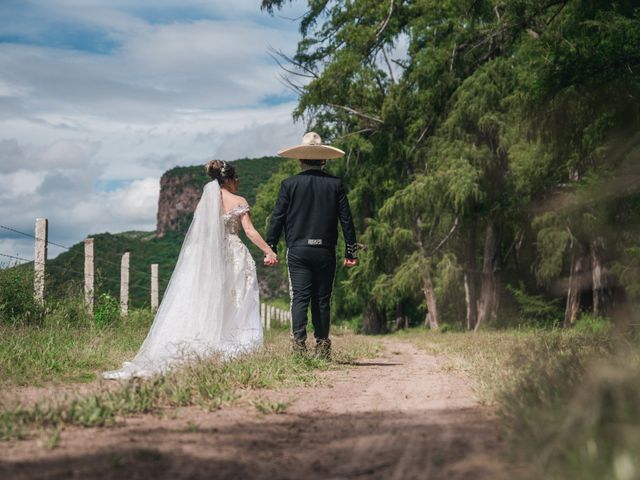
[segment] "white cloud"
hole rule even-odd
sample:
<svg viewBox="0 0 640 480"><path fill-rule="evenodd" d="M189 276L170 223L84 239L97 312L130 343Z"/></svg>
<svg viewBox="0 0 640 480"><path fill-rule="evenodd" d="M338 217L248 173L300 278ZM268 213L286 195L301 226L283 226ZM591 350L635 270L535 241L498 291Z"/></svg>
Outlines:
<svg viewBox="0 0 640 480"><path fill-rule="evenodd" d="M267 51L269 46L287 49L294 47L297 36L294 32L286 32L241 22L227 22L209 20L181 24L149 25L127 35L119 48L110 55L81 51L12 44L0 44L0 86L4 85L5 101L11 99L15 102L5 108L5 115L28 111L31 117L42 118L51 114L74 116L81 114L98 118L110 118L120 121L158 121L176 113L179 109L206 110L255 106L267 95L285 93L285 88L278 81L279 67L272 62ZM14 85L21 85L19 92Z"/></svg>
<svg viewBox="0 0 640 480"><path fill-rule="evenodd" d="M0 97L23 97L27 96L28 90L23 86L13 84L7 81L0 80Z"/></svg>
<svg viewBox="0 0 640 480"><path fill-rule="evenodd" d="M24 15L12 15L13 22L0 22L0 35L24 39L19 42L0 44L0 223L31 233L36 216L50 218L50 239L68 246L94 232L154 229L160 174L176 165L193 165L217 156L229 159L273 154L281 147L296 143L302 134L302 126L293 124L290 116L296 101L272 105L267 98L284 98L290 93L278 81L279 68L268 55L269 45L293 53L298 39L297 24L262 14L256 1L190 0L167 0L151 3L139 0L35 0L23 3ZM32 258L31 241L0 231L0 252L17 249ZM86 42L64 36L76 26L88 35ZM92 48L91 42L106 42L107 48Z"/></svg>
<svg viewBox="0 0 640 480"><path fill-rule="evenodd" d="M246 157L254 157L271 156L275 155L277 151L283 148L299 144L304 133L303 125L298 125L292 128L289 122L273 122L262 124L252 124L239 131L227 135L224 140L218 148L214 156L223 159L231 159L235 158L234 154L239 151L245 151Z"/></svg>
<svg viewBox="0 0 640 480"><path fill-rule="evenodd" d="M28 241L24 241L18 238L0 238L0 253L5 254L0 256L0 268L7 266L12 266L23 262L9 257L15 257L28 260L32 260L34 255L34 247L33 242Z"/></svg>
<svg viewBox="0 0 640 480"><path fill-rule="evenodd" d="M120 231L121 226L125 226L124 230L134 229L139 230L153 230L155 226L155 218L159 193L159 183L157 178L151 177L134 181L128 186L109 192L101 192L85 199L81 199L70 209L70 213L76 221L94 225L95 232Z"/></svg>
<svg viewBox="0 0 640 480"><path fill-rule="evenodd" d="M12 139L4 139L0 140L0 173L8 173L13 172L23 167L25 160L24 152L20 147L16 139L10 138Z"/></svg>
<svg viewBox="0 0 640 480"><path fill-rule="evenodd" d="M0 224L12 227L27 234L33 234L35 218L49 218L49 240L62 245L69 246L92 233L115 232L133 230L154 231L159 191L159 182L156 176L133 181L129 184L112 191L90 192L81 193L76 189L69 188L64 181L58 181L55 185L67 186L68 190L64 202L57 203L54 198L62 192L31 193L20 197L20 205L0 204ZM0 253L20 256L30 261L33 257L33 240L0 228ZM53 257L63 250L52 245L48 256ZM3 185L3 176L0 176L0 189ZM18 172L12 176L24 174Z"/></svg>
<svg viewBox="0 0 640 480"><path fill-rule="evenodd" d="M25 195L29 195L35 193L44 180L45 176L42 172L35 172L24 170L19 170L8 174L0 174L0 199L6 202L14 200L17 206L22 202Z"/></svg>
<svg viewBox="0 0 640 480"><path fill-rule="evenodd" d="M29 163L35 170L44 170L52 168L67 169L65 168L78 169L86 166L86 162L92 158L98 151L100 144L98 141L75 141L66 139L57 141L50 145L36 150L31 156Z"/></svg>

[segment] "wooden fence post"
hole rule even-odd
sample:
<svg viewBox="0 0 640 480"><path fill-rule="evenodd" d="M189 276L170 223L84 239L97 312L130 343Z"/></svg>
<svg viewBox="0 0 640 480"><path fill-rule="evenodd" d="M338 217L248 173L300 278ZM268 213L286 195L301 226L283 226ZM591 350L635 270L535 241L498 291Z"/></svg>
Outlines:
<svg viewBox="0 0 640 480"><path fill-rule="evenodd" d="M37 218L35 225L35 244L34 267L34 296L37 302L42 305L44 304L45 274L47 256L48 234L48 220L45 218Z"/></svg>
<svg viewBox="0 0 640 480"><path fill-rule="evenodd" d="M158 286L158 264L152 264L151 267L151 308L154 313L158 308L159 303Z"/></svg>
<svg viewBox="0 0 640 480"><path fill-rule="evenodd" d="M89 315L93 315L94 311L94 285L95 281L94 268L94 238L87 238L84 242L84 297L86 310Z"/></svg>
<svg viewBox="0 0 640 480"><path fill-rule="evenodd" d="M266 330L270 330L271 329L271 325L272 309L273 307L269 305L267 305L266 310L267 308L266 317Z"/></svg>
<svg viewBox="0 0 640 480"><path fill-rule="evenodd" d="M260 306L260 315L263 328L266 326L266 307L264 303L261 303Z"/></svg>
<svg viewBox="0 0 640 480"><path fill-rule="evenodd" d="M126 252L122 255L121 262L121 273L120 296L120 311L122 316L128 316L129 288L129 278L130 256L130 252Z"/></svg>

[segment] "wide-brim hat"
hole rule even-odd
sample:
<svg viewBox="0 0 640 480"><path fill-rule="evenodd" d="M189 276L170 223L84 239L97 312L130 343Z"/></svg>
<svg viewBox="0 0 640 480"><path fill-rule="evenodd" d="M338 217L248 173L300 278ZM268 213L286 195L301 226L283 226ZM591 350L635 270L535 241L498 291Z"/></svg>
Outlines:
<svg viewBox="0 0 640 480"><path fill-rule="evenodd" d="M303 137L301 145L287 148L278 151L278 155L282 157L299 159L304 160L321 160L337 158L344 156L345 152L337 148L327 145L323 145L320 135L314 132L308 132Z"/></svg>

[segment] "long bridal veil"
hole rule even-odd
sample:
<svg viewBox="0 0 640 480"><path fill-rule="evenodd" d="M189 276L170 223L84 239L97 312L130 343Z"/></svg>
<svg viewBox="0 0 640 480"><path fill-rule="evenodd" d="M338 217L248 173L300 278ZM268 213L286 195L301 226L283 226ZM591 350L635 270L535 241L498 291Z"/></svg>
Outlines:
<svg viewBox="0 0 640 480"><path fill-rule="evenodd" d="M226 277L224 229L220 189L217 180L206 185L183 243L178 260L150 330L140 349L132 361L124 363L121 369L104 373L102 377L113 379L136 376L143 377L162 372L176 364L216 352L222 341L224 318L233 312L225 312L226 297L225 293Z"/></svg>

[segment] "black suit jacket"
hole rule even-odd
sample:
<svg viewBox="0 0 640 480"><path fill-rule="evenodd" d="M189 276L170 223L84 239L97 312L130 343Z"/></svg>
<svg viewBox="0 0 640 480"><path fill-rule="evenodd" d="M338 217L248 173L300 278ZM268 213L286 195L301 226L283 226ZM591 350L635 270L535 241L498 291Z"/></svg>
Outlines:
<svg viewBox="0 0 640 480"><path fill-rule="evenodd" d="M282 231L284 228L287 247L302 246L336 247L338 236L337 226L340 221L346 243L345 258L354 259L357 255L357 247L355 229L346 193L341 179L328 174L320 170L310 169L288 178L282 182L274 210L271 216L266 241L275 252Z"/></svg>

